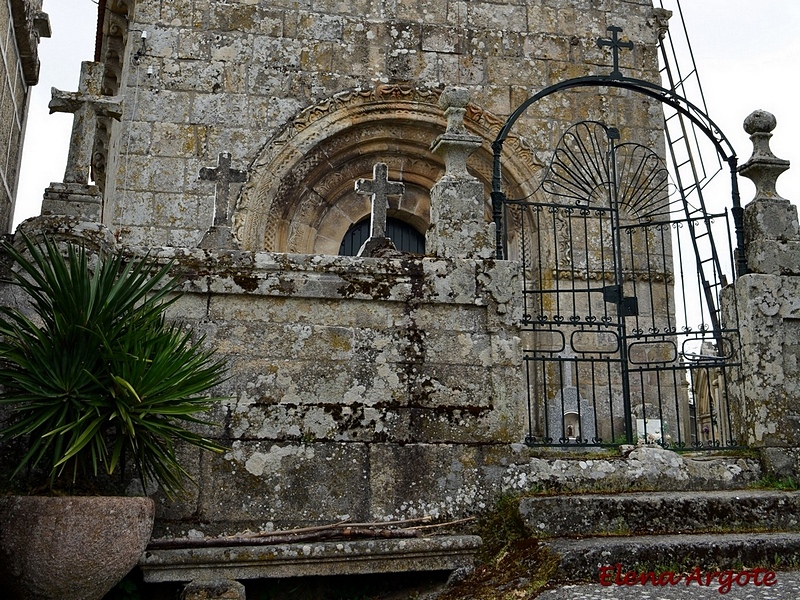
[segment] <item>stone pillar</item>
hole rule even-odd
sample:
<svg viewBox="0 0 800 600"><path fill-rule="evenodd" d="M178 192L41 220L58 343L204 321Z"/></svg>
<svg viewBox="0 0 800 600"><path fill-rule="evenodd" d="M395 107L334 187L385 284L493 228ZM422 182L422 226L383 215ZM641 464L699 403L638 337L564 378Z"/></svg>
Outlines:
<svg viewBox="0 0 800 600"><path fill-rule="evenodd" d="M482 184L467 171L467 159L482 143L482 139L467 132L463 122L470 93L465 88L451 87L445 89L440 96L439 105L444 109L448 122L447 131L433 142L432 151L442 156L445 162L445 173L431 190L431 224L426 236L426 254L446 258L473 258L486 259L494 256L495 226L484 219L484 189Z"/></svg>
<svg viewBox="0 0 800 600"><path fill-rule="evenodd" d="M245 589L241 583L233 580L210 580L208 581L194 581L186 585L181 595L181 600L246 600Z"/></svg>
<svg viewBox="0 0 800 600"><path fill-rule="evenodd" d="M775 117L763 111L756 111L746 119L744 125L753 143L753 155L739 170L740 174L751 179L756 187L756 196L745 208L745 255L750 273L742 276L735 283L735 299L728 289L723 299L723 308L729 321L738 316L741 344L741 376L738 382L741 404L734 414L741 441L751 447L762 448L768 463L792 465L791 472L800 467L800 461L788 457L800 449L800 232L796 207L776 193L776 181L779 175L789 168L789 162L773 156L768 143L776 124Z"/></svg>

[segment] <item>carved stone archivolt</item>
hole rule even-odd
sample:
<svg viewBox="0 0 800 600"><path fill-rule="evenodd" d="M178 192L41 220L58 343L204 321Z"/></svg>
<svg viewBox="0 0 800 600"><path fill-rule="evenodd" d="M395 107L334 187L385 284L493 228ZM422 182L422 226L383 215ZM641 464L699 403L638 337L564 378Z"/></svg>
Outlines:
<svg viewBox="0 0 800 600"><path fill-rule="evenodd" d="M95 60L104 64L102 94L110 96L118 95L122 87L122 69L129 36L128 25L133 15L135 0L108 0L104 7L101 44L96 50ZM108 154L112 132L112 120L104 117L97 120L97 132L92 161L93 179L101 190L105 190Z"/></svg>
<svg viewBox="0 0 800 600"><path fill-rule="evenodd" d="M446 118L437 104L440 91L401 85L384 85L371 89L356 89L340 93L299 113L283 130L267 143L251 166L249 179L243 189L234 213L234 231L243 249L285 252L337 254L341 241L349 228L370 214L369 199L354 192L354 180L371 176L375 162L387 163L390 178L405 184L406 191L401 199L391 198L388 216L407 222L424 234L430 223L430 190L444 172L444 162L430 150L431 144L446 128ZM488 202L492 165L491 142L502 125L502 120L474 105L469 105L465 121L468 132L483 139L483 144L468 161L469 171L485 185L487 202L486 219L492 218ZM513 139L507 146L508 155L504 160L505 188L524 194L536 170L531 153L520 139Z"/></svg>

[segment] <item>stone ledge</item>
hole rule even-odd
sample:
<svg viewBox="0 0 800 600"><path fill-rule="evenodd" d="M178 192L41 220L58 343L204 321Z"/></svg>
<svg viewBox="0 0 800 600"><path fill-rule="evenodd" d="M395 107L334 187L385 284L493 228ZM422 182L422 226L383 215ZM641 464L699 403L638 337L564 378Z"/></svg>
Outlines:
<svg viewBox="0 0 800 600"><path fill-rule="evenodd" d="M705 571L732 569L741 565L767 567L776 565L776 556L784 564L792 564L800 558L800 533L729 533L725 534L685 534L654 536L586 538L577 540L556 539L545 543L549 548L560 555L560 565L556 575L557 580L597 580L600 567L608 565L622 564L624 570L635 568L642 572L667 568L677 571L699 567Z"/></svg>
<svg viewBox="0 0 800 600"><path fill-rule="evenodd" d="M423 538L314 542L257 546L147 550L138 561L146 583L151 583L219 579L247 579L345 575L423 571L448 571L472 564L474 556L482 542L479 536L460 535Z"/></svg>
<svg viewBox="0 0 800 600"><path fill-rule="evenodd" d="M559 496L534 496L523 498L520 503L520 513L530 529L541 537L649 534L690 533L708 531L731 531L737 528L767 531L800 531L800 492L765 490L726 490L703 492L652 492Z"/></svg>

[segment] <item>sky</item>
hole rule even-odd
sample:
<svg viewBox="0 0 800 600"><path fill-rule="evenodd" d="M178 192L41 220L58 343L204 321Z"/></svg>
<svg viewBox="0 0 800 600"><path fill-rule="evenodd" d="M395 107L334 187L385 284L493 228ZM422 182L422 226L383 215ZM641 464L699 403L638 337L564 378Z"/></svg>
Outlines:
<svg viewBox="0 0 800 600"><path fill-rule="evenodd" d="M743 119L755 109L767 110L775 115L778 123L772 142L772 150L778 157L792 161L797 166L780 177L777 188L782 196L800 205L800 112L797 101L800 91L796 75L800 61L800 0L680 0L709 114L731 142L742 163L750 157L752 146L742 127ZM41 41L39 49L42 64L40 82L32 91L14 224L39 213L44 190L50 183L63 180L72 115L58 113L48 115L51 86L66 91L77 91L81 60L93 60L97 4L94 0L44 0L44 11L50 15L52 37ZM749 181L739 178L743 205L752 198L755 189ZM667 8L675 7L675 0L663 0ZM717 178L725 184L725 174Z"/></svg>

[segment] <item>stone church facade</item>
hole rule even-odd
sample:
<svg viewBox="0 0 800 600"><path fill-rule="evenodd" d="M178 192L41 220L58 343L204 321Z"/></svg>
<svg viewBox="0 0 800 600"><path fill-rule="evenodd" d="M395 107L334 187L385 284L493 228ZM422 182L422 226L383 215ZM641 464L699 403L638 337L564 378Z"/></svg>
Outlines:
<svg viewBox="0 0 800 600"><path fill-rule="evenodd" d="M407 185L402 199L391 199L390 215L424 235L429 225L429 190L443 173L443 162L429 148L446 124L436 101L444 85L464 86L472 94L465 126L484 141L470 159L470 170L489 190L491 141L510 112L529 96L550 83L577 76L607 72L611 53L595 43L610 24L620 26L635 46L621 58L629 75L658 82L656 47L661 19L649 0L618 2L485 2L445 0L322 2L185 1L109 0L105 3L104 32L99 58L105 65L104 94L122 97L125 107L120 121L106 119L95 161L96 180L103 190L102 221L125 243L195 247L213 220L213 186L197 178L200 168L214 166L219 153L231 153L232 167L248 173L231 195L232 226L242 250L336 254L347 230L370 214L368 198L354 194L351 181L370 175L376 161L388 164L390 177ZM581 117L622 124L624 137L652 146L659 138L661 112L614 91L606 95L579 92L541 106L521 122L504 168L510 194L529 194L563 127Z"/></svg>
<svg viewBox="0 0 800 600"><path fill-rule="evenodd" d="M503 239L509 254L498 258L491 202L493 140L518 105L550 84L618 69L644 82L659 83L657 45L669 15L648 0L101 0L96 61L84 63L76 91L54 90L50 110L76 114L65 178L46 189L41 216L22 223L19 232L79 241L94 251L121 249L133 258L149 255L174 264L185 293L169 310L172 317L194 327L228 361L230 378L214 393L225 397L202 430L230 449L218 455L183 449L183 458L198 484L188 497L169 503L158 490L146 490L159 501L155 535L167 545L148 553L140 564L147 582L203 580L210 572L234 579L325 573L313 570L327 559L352 573L455 568L481 543L473 535L386 542L377 561L373 543L331 545L312 560L292 544L263 561L259 552L180 547L218 536L346 522L360 523L468 517L491 507L500 494L527 492L533 487L718 489L743 485L760 475L758 460L700 460L658 448L659 437L614 459L532 450L531 398L561 411L550 418L568 445L585 436L616 442L618 411L595 412L590 433L580 407L595 392L575 383L587 374L616 395L614 376L593 371L596 350L580 366L542 324L523 289L523 280L608 285L601 224L587 222L582 234L566 235L568 219L551 210L554 229L534 228L538 247L529 247L521 232L535 223L509 213ZM689 393L695 394L700 426L714 428L722 379L731 376L730 437L764 451L762 465L796 475L798 434L791 426L800 382L796 362L782 347L796 347L799 226L791 206L774 192L774 180L787 165L767 152L773 122L762 115L747 125L758 149L742 173L757 180L758 196L745 212L747 251L735 286L725 286L724 321L741 323L744 352L732 371L717 370L712 348L703 350L691 393L679 352L634 342L647 361L665 363L672 372L668 383L649 371L628 385L644 399L629 426L653 419L653 390L679 392L674 414L662 411L676 433L688 420ZM564 133L578 120L665 157L663 111L658 101L619 87L580 87L546 97L521 116L503 148L502 186L509 198L536 199ZM645 328L676 331L672 236L630 226L647 240L620 253L631 264L640 265L646 247L649 265L619 269L617 311L627 290L638 284L639 309L650 313ZM567 287L561 315L615 311L605 292L584 303ZM558 359L541 372L562 385L555 391L531 379L522 364L538 351ZM619 344L587 321L575 325L584 343ZM352 232L369 230L361 257L340 251ZM389 230L416 236L416 252L385 239ZM621 28L625 46L600 45L612 26ZM539 309L559 300L542 285ZM4 301L14 302L13 291L0 287ZM635 221L634 209L619 218Z"/></svg>
<svg viewBox="0 0 800 600"><path fill-rule="evenodd" d="M193 498L161 507L156 535L181 536L193 529L208 535L338 521L461 516L486 508L499 491L525 487L531 464L526 450L526 381L520 365L526 340L519 329L523 308L519 262L494 260L494 235L489 198L493 140L512 110L535 92L562 79L610 72L613 53L597 44L612 25L622 27L633 48L619 53L620 67L639 79L659 81L656 46L667 16L646 0L620 2L397 0L374 2L308 2L107 0L99 5L102 27L95 63L84 63L78 92L54 91L51 109L77 114L66 177L46 190L42 216L23 225L22 230L75 236L97 248L125 247L133 256L150 250L185 274L185 295L172 310L175 317L196 327L229 362L231 378L218 393L230 397L211 415L219 425L206 431L232 449L223 456L188 456L200 484ZM581 118L616 124L623 138L663 151L662 116L658 104L618 89L572 91L541 102L519 121L503 152L503 186L513 198L531 195L564 129ZM389 181L402 183L402 193L389 195L387 217L426 237L426 256L392 251L380 258L338 256L344 237L371 216L370 194L359 193L353 183L372 180L375 164L386 164ZM511 223L509 233L512 258L520 253Z"/></svg>

